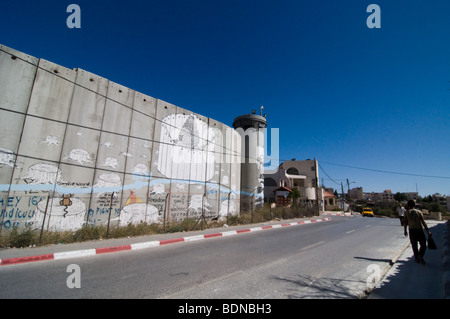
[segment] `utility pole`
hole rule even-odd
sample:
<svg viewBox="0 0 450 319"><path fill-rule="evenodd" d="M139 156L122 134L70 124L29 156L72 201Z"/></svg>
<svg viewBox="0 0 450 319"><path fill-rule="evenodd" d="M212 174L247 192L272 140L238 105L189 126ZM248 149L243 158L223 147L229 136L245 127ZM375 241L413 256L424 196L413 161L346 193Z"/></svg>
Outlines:
<svg viewBox="0 0 450 319"><path fill-rule="evenodd" d="M316 186L315 184L316 198L316 212L317 216L320 216L320 209L319 192L319 184L318 167L318 162L315 157L314 159L315 175Z"/></svg>
<svg viewBox="0 0 450 319"><path fill-rule="evenodd" d="M346 182L347 180L348 190L348 195L349 203L350 213L352 213L352 205L350 191L350 183L347 177Z"/></svg>

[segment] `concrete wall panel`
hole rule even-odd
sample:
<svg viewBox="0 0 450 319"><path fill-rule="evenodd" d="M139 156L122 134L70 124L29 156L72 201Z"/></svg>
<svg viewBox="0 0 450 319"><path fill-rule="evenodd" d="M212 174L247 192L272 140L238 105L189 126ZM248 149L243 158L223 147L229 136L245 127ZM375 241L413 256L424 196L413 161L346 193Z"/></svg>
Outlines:
<svg viewBox="0 0 450 319"><path fill-rule="evenodd" d="M14 228L24 228L28 226L32 229L40 230L42 226L42 219L40 222L35 220L35 212L38 208L38 204L41 203L41 206L45 212L45 202L49 195L48 193L36 192L31 193L23 191L16 191L7 197L3 197L2 210L0 216L0 224L3 230L10 230Z"/></svg>
<svg viewBox="0 0 450 319"><path fill-rule="evenodd" d="M170 193L171 185L169 179L159 178L155 178L150 181L148 200L148 205L156 208L158 212L159 220L160 224L164 222L164 220L168 221L170 217Z"/></svg>
<svg viewBox="0 0 450 319"><path fill-rule="evenodd" d="M112 132L124 135L129 135L131 122L131 116L132 112L131 108L125 106L111 100L107 99L105 109L102 129L105 131Z"/></svg>
<svg viewBox="0 0 450 319"><path fill-rule="evenodd" d="M212 163L208 168L207 165L207 161L208 157L207 156L207 152L201 151L194 149L192 152L190 170L190 180L193 182L198 182L202 183L206 182L207 178L207 169L210 168L214 169L213 168L214 165Z"/></svg>
<svg viewBox="0 0 450 319"><path fill-rule="evenodd" d="M217 184L207 183L206 186L205 191L206 189L206 195L204 199L204 209L205 217L210 218L218 217L220 209L219 206L220 192L219 185Z"/></svg>
<svg viewBox="0 0 450 319"><path fill-rule="evenodd" d="M127 151L130 156L127 157L125 172L128 174L134 174L141 175L149 177L151 176L151 159L153 146L153 142L141 139L130 137L128 143L128 151Z"/></svg>
<svg viewBox="0 0 450 319"><path fill-rule="evenodd" d="M64 142L62 147L61 162L74 165L94 168L95 166L100 137L100 131L72 125L67 125Z"/></svg>
<svg viewBox="0 0 450 319"><path fill-rule="evenodd" d="M38 203L41 210L45 213L46 209L45 202L55 188L57 183L61 183L64 181L60 171L56 163L27 157L23 157L19 155L16 162L8 198L9 202L4 208L5 210L0 218L0 222L6 230L16 227L24 227L29 226L33 229L41 229L42 223L35 219L35 212L38 208Z"/></svg>
<svg viewBox="0 0 450 319"><path fill-rule="evenodd" d="M59 168L60 173L61 171L61 180L57 186L57 191L65 194L69 193L74 194L89 194L93 185L94 175L95 169L88 167L85 168L78 165L60 163Z"/></svg>
<svg viewBox="0 0 450 319"><path fill-rule="evenodd" d="M45 60L38 60L0 45L0 70L6 70L0 74L0 112L0 186L1 221L4 229L27 225L48 230L77 230L85 223L113 227L127 224L180 221L186 218L209 218L239 213L240 169L240 136L228 126L188 110L138 92L81 69L71 70ZM11 78L19 84L13 86Z"/></svg>
<svg viewBox="0 0 450 319"><path fill-rule="evenodd" d="M128 143L127 153L126 160L126 167L125 172L129 174L135 174L139 176L150 176L150 170L151 142L144 140L130 137Z"/></svg>
<svg viewBox="0 0 450 319"><path fill-rule="evenodd" d="M168 132L167 127L168 123L169 117L167 116L176 114L176 106L161 100L156 100L156 117L154 133L154 140L169 144L173 144L173 142L170 142L170 136L168 136ZM163 119L165 121L163 124Z"/></svg>
<svg viewBox="0 0 450 319"><path fill-rule="evenodd" d="M238 191L240 190L241 180L241 165L239 161L240 161L241 157L240 155L231 155L230 158L231 162L230 167L231 172L230 175L230 188L234 191Z"/></svg>
<svg viewBox="0 0 450 319"><path fill-rule="evenodd" d="M37 72L29 107L28 112L29 114L34 115L48 119L52 119L65 122L67 121L70 106L72 98L75 77L76 75L75 71L71 70L65 68L44 60L40 60L39 67Z"/></svg>
<svg viewBox="0 0 450 319"><path fill-rule="evenodd" d="M208 143L206 165L207 172L206 181L212 183L218 184L221 182L222 170L223 149L222 140L222 124L219 122L209 118Z"/></svg>
<svg viewBox="0 0 450 319"><path fill-rule="evenodd" d="M127 152L128 144L128 137L120 135L110 133L106 132L102 132L101 134L96 166L102 169L106 169L111 171L124 173L125 169L126 158L133 155Z"/></svg>
<svg viewBox="0 0 450 319"><path fill-rule="evenodd" d="M226 186L224 187L230 188L233 181L233 177L231 174L231 164L229 163L223 162L221 163L220 176L220 182L221 186Z"/></svg>
<svg viewBox="0 0 450 319"><path fill-rule="evenodd" d="M93 91L84 88L80 86L76 85L74 89L74 92L71 105L69 117L68 121L69 123L100 130L102 126L103 116L106 101L105 97Z"/></svg>
<svg viewBox="0 0 450 319"><path fill-rule="evenodd" d="M90 168L85 168L70 164L60 164L59 168L63 181L57 184L56 191L53 196L57 201L52 203L51 212L55 219L48 225L56 229L75 230L81 227L88 219L88 215L90 204L92 186L92 182L94 177L94 169ZM67 221L62 220L62 218L67 218ZM65 198L66 202L60 202ZM63 215L67 212L66 216Z"/></svg>
<svg viewBox="0 0 450 319"><path fill-rule="evenodd" d="M58 162L60 159L66 126L65 124L31 116L27 116L25 122L21 143L19 149L19 155L28 156Z"/></svg>
<svg viewBox="0 0 450 319"><path fill-rule="evenodd" d="M195 183L191 182L189 185L189 192L188 211L187 209L188 216L186 217L197 220L202 216L202 203L205 193L205 184L203 183Z"/></svg>
<svg viewBox="0 0 450 319"><path fill-rule="evenodd" d="M171 180L170 197L170 221L180 221L184 220L187 216L188 203L189 197L189 185L187 182L178 180Z"/></svg>
<svg viewBox="0 0 450 319"><path fill-rule="evenodd" d="M8 163L7 165L1 164L0 169L0 188L1 186L0 192L6 192L6 194L9 190L9 184L11 183L11 179L13 175L14 168L14 164L16 159L16 157L13 153L8 151L4 149L0 149L0 158L3 163Z"/></svg>
<svg viewBox="0 0 450 319"><path fill-rule="evenodd" d="M133 109L141 113L153 118L156 118L156 108L157 100L154 98L136 91L135 93Z"/></svg>
<svg viewBox="0 0 450 319"><path fill-rule="evenodd" d="M117 226L119 222L119 218L122 205L122 193L124 174L107 170L97 169L94 175L94 179L93 192L91 196L89 214L89 224L107 226L108 220L111 222L110 226Z"/></svg>
<svg viewBox="0 0 450 319"><path fill-rule="evenodd" d="M152 140L153 138L154 129L155 123L155 119L139 111L133 110L132 113L132 123L130 131L130 136L136 137L147 140Z"/></svg>
<svg viewBox="0 0 450 319"><path fill-rule="evenodd" d="M1 191L0 194L0 229L4 229L3 224L4 226L4 222L9 220L8 213L7 213L11 204L9 202L9 196L8 191ZM11 227L10 222L8 222L6 226L7 226Z"/></svg>
<svg viewBox="0 0 450 319"><path fill-rule="evenodd" d="M161 176L167 178L172 178L172 169L173 159L171 156L173 152L173 146L166 143L160 143L154 142L154 156L152 160L154 165L156 163L155 172L154 170L155 176Z"/></svg>
<svg viewBox="0 0 450 319"><path fill-rule="evenodd" d="M76 78L77 73L76 70L73 70L44 59L40 59L38 65L39 69L47 71L50 74L52 74L68 81L74 83Z"/></svg>
<svg viewBox="0 0 450 319"><path fill-rule="evenodd" d="M161 121L167 116L172 114L176 114L176 109L178 108L174 105L165 101L158 99L157 102L156 115L156 119Z"/></svg>
<svg viewBox="0 0 450 319"><path fill-rule="evenodd" d="M55 194L48 199L44 197L38 204L33 216L30 220L33 226L32 228L38 230L42 229L46 231L50 231L54 232L61 231L74 231L80 229L86 222L86 206L84 201L78 197L73 196L70 194L65 194L59 197L59 194Z"/></svg>
<svg viewBox="0 0 450 319"><path fill-rule="evenodd" d="M75 83L79 86L103 96L107 95L109 83L109 80L84 70L78 68L76 71L76 78Z"/></svg>
<svg viewBox="0 0 450 319"><path fill-rule="evenodd" d="M177 179L183 180L188 182L190 178L190 171L192 155L192 150L186 147L182 146L170 146L170 151L172 154L171 158L172 162L171 177Z"/></svg>
<svg viewBox="0 0 450 319"><path fill-rule="evenodd" d="M129 108L132 108L134 99L135 91L124 86L111 81L109 81L107 94L107 98L118 103L123 105Z"/></svg>
<svg viewBox="0 0 450 319"><path fill-rule="evenodd" d="M16 159L16 166L14 170L11 186L16 186L15 189L20 189L24 191L36 190L41 189L46 191L50 190L54 190L54 186L58 183L64 181L58 166L58 163L38 158L25 157L18 155Z"/></svg>
<svg viewBox="0 0 450 319"><path fill-rule="evenodd" d="M168 178L158 169L158 165L162 165L163 157L160 156L160 150L163 149L168 149L166 148L162 148L161 143L156 140L154 142L153 140L151 147L152 147L151 152L152 150L150 170L151 172L151 176L157 178Z"/></svg>
<svg viewBox="0 0 450 319"><path fill-rule="evenodd" d="M0 108L3 108L20 112L25 113L27 109L37 68L38 59L27 56L17 51L1 46L0 47Z"/></svg>
<svg viewBox="0 0 450 319"><path fill-rule="evenodd" d="M130 138L127 151L129 156L125 158L126 162L122 196L122 208L120 214L120 225L125 225L129 223L135 224L141 222L146 222L150 223L158 220L158 211L155 207L147 205L148 199L150 176L150 159L151 149L148 148L148 141L134 138Z"/></svg>
<svg viewBox="0 0 450 319"><path fill-rule="evenodd" d="M143 222L151 223L158 221L158 211L155 207L147 205L148 199L149 180L148 176L133 174L124 174L124 188L122 194L122 201L119 226L125 226L129 223L136 224Z"/></svg>
<svg viewBox="0 0 450 319"><path fill-rule="evenodd" d="M225 187L221 185L220 188L219 210L219 216L222 218L226 218L228 217L236 214L235 198L235 194L232 192L230 188Z"/></svg>
<svg viewBox="0 0 450 319"><path fill-rule="evenodd" d="M23 114L16 113L3 110L0 110L0 149L5 149L17 153L21 134L23 129L23 125L25 117ZM0 169L4 166L10 166L10 162L5 159L7 158L0 157Z"/></svg>
<svg viewBox="0 0 450 319"><path fill-rule="evenodd" d="M19 141L23 129L24 115L3 110L0 110L0 183L1 191L7 191L9 189L8 184L10 184L15 164L16 156L18 152Z"/></svg>
<svg viewBox="0 0 450 319"><path fill-rule="evenodd" d="M39 59L34 57L27 54L14 49L0 44L0 51L4 51L3 52L8 54L14 58L17 58L29 63L37 66L39 62Z"/></svg>

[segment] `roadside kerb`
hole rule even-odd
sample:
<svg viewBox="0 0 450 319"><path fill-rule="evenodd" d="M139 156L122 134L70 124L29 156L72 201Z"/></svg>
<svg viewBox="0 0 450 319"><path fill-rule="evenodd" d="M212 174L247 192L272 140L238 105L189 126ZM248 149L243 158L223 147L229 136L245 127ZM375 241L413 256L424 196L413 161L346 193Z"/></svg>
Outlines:
<svg viewBox="0 0 450 319"><path fill-rule="evenodd" d="M347 212L333 212L328 211L323 213L322 214L322 215L329 216L344 216L348 217L350 216L354 216L353 213Z"/></svg>
<svg viewBox="0 0 450 319"><path fill-rule="evenodd" d="M369 296L378 286L383 280L384 278L394 265L400 258L406 250L410 245L409 239L406 243L396 255L390 260L388 265L383 269L379 276L379 282L377 286L370 288L365 289L359 297L362 299L367 299Z"/></svg>
<svg viewBox="0 0 450 319"><path fill-rule="evenodd" d="M32 256L0 259L0 266L4 266L17 264L51 260L59 260L73 258L92 256L94 255L124 251L146 249L176 243L197 241L211 238L231 236L253 232L290 226L300 225L318 222L322 222L331 220L330 216L325 218L320 218L287 223L270 225L245 229L234 230L215 233L189 236L171 239L150 241L117 246L97 248L60 252L55 253Z"/></svg>

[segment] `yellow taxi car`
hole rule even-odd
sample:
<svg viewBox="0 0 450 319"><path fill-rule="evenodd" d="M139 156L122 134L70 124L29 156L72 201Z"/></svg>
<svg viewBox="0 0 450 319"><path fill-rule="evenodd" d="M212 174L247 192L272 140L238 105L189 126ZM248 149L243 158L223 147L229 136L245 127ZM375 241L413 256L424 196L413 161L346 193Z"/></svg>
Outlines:
<svg viewBox="0 0 450 319"><path fill-rule="evenodd" d="M365 216L375 217L374 216L374 214L372 209L370 208L363 208L362 213L363 218Z"/></svg>

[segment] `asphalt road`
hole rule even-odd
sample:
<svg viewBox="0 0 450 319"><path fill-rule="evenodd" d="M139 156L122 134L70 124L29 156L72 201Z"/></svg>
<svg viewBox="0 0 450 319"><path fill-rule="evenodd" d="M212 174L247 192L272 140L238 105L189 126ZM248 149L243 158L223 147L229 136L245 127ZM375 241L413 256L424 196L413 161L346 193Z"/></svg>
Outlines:
<svg viewBox="0 0 450 319"><path fill-rule="evenodd" d="M387 270L390 261L398 256L408 242L397 219L356 217L333 217L331 221L268 230L227 237L163 246L156 249L120 252L83 258L47 261L3 267L0 271L0 298L159 298L166 299L213 298L226 299L249 298L259 299L310 298L357 298ZM67 272L70 264L79 265L79 288L69 288L67 284L75 273Z"/></svg>

